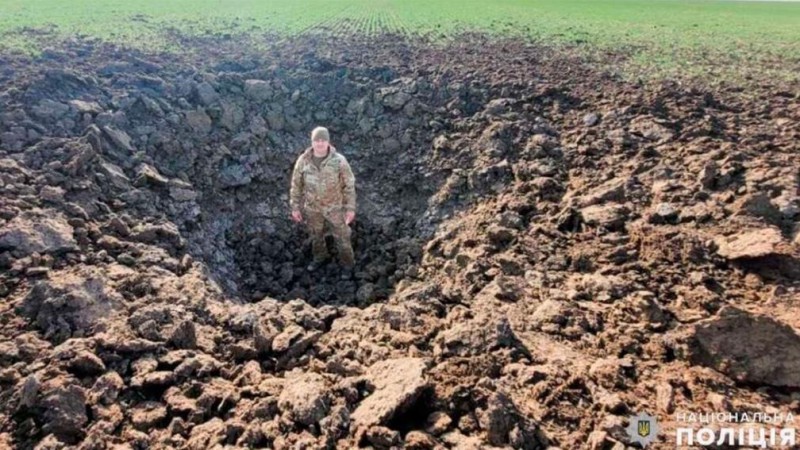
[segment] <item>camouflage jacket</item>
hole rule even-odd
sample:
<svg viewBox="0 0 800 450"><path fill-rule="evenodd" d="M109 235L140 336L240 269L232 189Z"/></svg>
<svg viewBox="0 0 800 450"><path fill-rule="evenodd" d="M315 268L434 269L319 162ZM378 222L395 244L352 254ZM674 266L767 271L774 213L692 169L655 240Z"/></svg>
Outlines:
<svg viewBox="0 0 800 450"><path fill-rule="evenodd" d="M327 212L337 208L342 208L347 211L355 211L356 205L355 179L351 168L343 155L330 146L328 157L323 160L319 170L312 160L313 148L309 146L298 158L293 168L290 193L290 205L292 210L300 210L304 207L309 210Z"/></svg>

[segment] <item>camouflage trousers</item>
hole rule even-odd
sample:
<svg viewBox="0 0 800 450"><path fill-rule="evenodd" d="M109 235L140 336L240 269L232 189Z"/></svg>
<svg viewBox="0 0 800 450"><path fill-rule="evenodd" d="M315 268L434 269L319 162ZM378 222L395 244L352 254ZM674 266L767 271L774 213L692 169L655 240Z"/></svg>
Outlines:
<svg viewBox="0 0 800 450"><path fill-rule="evenodd" d="M334 238L337 247L339 260L342 265L351 266L354 264L354 254L351 242L351 231L350 226L346 224L343 211L331 211L324 213L320 211L310 211L308 210L304 213L312 243L312 253L315 260L320 260L325 259L329 256L325 240L325 228L327 226Z"/></svg>

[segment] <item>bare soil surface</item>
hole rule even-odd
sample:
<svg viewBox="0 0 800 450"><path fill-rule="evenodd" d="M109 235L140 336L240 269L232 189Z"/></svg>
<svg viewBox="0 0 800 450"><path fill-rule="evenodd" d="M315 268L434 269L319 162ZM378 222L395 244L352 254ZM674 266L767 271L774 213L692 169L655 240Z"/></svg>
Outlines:
<svg viewBox="0 0 800 450"><path fill-rule="evenodd" d="M362 38L301 37L276 41L263 53L234 38L197 39L178 36L186 54L149 54L88 40L64 41L36 58L0 54L0 448L55 449L261 447L279 449L620 449L633 448L625 431L629 416L643 411L658 416L662 432L651 448L673 448L676 412L800 412L800 97L796 86L764 85L707 87L677 83L631 84L597 70L579 58L519 42L468 35L458 44L431 46L393 36ZM309 273L310 247L304 230L289 219L288 190L292 165L315 125L329 126L333 144L348 158L357 178L358 211L353 230L357 267L352 277L343 279L335 262Z"/></svg>

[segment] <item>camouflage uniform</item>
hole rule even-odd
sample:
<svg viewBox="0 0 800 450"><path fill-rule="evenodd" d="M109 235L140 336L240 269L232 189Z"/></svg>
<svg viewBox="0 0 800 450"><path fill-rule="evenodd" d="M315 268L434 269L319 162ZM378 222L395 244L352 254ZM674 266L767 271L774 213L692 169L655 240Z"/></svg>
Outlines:
<svg viewBox="0 0 800 450"><path fill-rule="evenodd" d="M331 230L337 245L340 263L350 266L355 262L351 241L351 229L345 222L345 211L355 212L356 203L355 180L352 170L344 156L329 145L329 155L322 161L319 170L312 160L313 148L309 147L298 158L294 166L291 183L290 198L291 209L301 211L311 233L313 257L317 262L328 257L324 236L324 228L327 223Z"/></svg>

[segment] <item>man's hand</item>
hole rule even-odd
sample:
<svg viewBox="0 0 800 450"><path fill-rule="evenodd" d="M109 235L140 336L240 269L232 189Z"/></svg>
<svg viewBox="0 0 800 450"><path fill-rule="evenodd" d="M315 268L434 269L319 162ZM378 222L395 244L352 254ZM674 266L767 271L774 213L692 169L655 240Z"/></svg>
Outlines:
<svg viewBox="0 0 800 450"><path fill-rule="evenodd" d="M291 214L291 217L293 221L297 223L301 223L303 220L303 218L301 212L298 210L293 210Z"/></svg>
<svg viewBox="0 0 800 450"><path fill-rule="evenodd" d="M348 225L354 221L355 217L355 212L353 211L346 211L345 214L345 223Z"/></svg>

